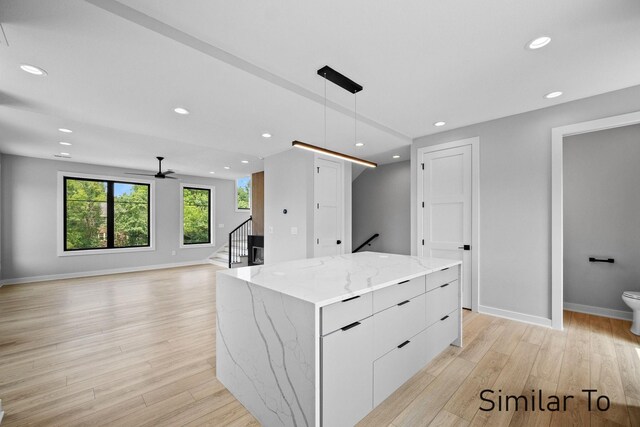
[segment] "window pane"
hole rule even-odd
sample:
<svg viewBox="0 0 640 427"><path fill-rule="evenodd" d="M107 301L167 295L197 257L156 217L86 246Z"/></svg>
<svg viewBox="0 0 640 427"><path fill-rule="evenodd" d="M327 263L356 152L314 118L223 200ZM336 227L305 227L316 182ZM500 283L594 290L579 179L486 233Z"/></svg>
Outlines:
<svg viewBox="0 0 640 427"><path fill-rule="evenodd" d="M114 247L148 246L150 244L149 239L149 186L145 184L116 183L113 184L114 200Z"/></svg>
<svg viewBox="0 0 640 427"><path fill-rule="evenodd" d="M183 227L183 245L210 243L210 189L183 188L183 216L184 220Z"/></svg>
<svg viewBox="0 0 640 427"><path fill-rule="evenodd" d="M245 177L237 180L236 183L237 194L236 195L237 209L250 209L250 185L251 177Z"/></svg>
<svg viewBox="0 0 640 427"><path fill-rule="evenodd" d="M107 208L106 204L107 194L107 183L102 181L71 179L65 179L66 189L66 232L65 241L67 250L103 248L107 246Z"/></svg>

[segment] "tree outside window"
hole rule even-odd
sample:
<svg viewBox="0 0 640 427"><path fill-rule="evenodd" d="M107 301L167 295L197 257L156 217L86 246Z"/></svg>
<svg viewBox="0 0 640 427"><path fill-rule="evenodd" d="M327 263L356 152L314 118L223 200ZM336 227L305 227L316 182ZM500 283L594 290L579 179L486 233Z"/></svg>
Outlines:
<svg viewBox="0 0 640 427"><path fill-rule="evenodd" d="M236 179L236 210L251 210L251 176Z"/></svg>
<svg viewBox="0 0 640 427"><path fill-rule="evenodd" d="M211 190L204 188L183 187L183 245L206 244L211 243Z"/></svg>
<svg viewBox="0 0 640 427"><path fill-rule="evenodd" d="M150 185L114 181L64 177L64 251L98 249L141 247L150 246Z"/></svg>

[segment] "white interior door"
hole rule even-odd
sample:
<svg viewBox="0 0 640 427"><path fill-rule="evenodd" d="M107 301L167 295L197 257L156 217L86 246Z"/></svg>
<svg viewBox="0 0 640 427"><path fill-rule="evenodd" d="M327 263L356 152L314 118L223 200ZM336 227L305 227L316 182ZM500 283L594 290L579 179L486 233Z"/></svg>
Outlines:
<svg viewBox="0 0 640 427"><path fill-rule="evenodd" d="M422 161L422 189L423 193L422 218L422 235L418 243L423 256L462 260L462 305L466 308L472 308L471 266L472 210L472 147L468 145L459 147L424 153Z"/></svg>
<svg viewBox="0 0 640 427"><path fill-rule="evenodd" d="M314 256L318 257L342 254L344 245L342 246L344 222L343 214L344 208L342 169L342 164L338 162L317 158L315 162L316 171L314 180L315 210L314 218L315 244Z"/></svg>

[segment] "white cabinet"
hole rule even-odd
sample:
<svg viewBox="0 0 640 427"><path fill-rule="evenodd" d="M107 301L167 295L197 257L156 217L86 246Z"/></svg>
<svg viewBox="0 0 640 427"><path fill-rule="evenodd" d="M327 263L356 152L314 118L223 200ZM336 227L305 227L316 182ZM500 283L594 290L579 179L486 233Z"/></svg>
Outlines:
<svg viewBox="0 0 640 427"><path fill-rule="evenodd" d="M378 290L323 307L321 313L322 425L327 427L354 425L454 341L461 344L460 315L460 292L459 267L456 266L385 287Z"/></svg>
<svg viewBox="0 0 640 427"><path fill-rule="evenodd" d="M339 329L332 333L321 338L322 342L322 425L334 427L354 425L372 410L373 378L372 370L373 318L369 317Z"/></svg>

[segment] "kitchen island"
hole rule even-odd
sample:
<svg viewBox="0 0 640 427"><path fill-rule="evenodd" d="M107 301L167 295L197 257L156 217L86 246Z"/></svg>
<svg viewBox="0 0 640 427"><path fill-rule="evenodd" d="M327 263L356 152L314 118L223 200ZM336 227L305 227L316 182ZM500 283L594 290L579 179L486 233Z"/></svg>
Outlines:
<svg viewBox="0 0 640 427"><path fill-rule="evenodd" d="M217 273L216 301L217 317L216 340L216 375L225 386L264 426L349 426L355 424L450 344L462 346L460 261L367 252L339 256L307 259L275 264L226 270Z"/></svg>

